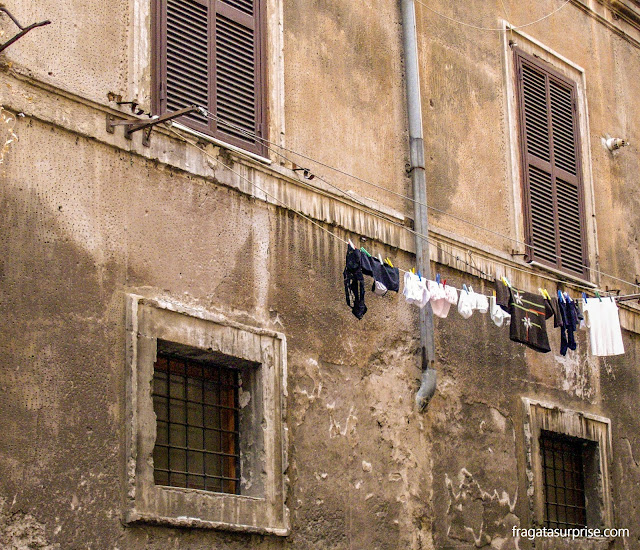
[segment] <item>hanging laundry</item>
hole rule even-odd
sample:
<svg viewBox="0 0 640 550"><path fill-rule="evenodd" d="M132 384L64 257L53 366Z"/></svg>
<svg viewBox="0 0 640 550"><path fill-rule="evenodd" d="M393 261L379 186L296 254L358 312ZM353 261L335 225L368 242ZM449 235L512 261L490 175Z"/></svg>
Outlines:
<svg viewBox="0 0 640 550"><path fill-rule="evenodd" d="M490 315L492 320L496 326L500 327L504 324L506 326L510 325L511 315L502 309L497 303L495 296L489 296L490 311Z"/></svg>
<svg viewBox="0 0 640 550"><path fill-rule="evenodd" d="M585 319L583 314L579 307L578 302L577 300L574 300L573 303L576 314L578 328L585 330L586 328Z"/></svg>
<svg viewBox="0 0 640 550"><path fill-rule="evenodd" d="M557 297L548 295L548 293L544 296L546 305L547 315L548 319L552 314L554 318L554 328L558 328L563 326L563 321L559 306L559 302Z"/></svg>
<svg viewBox="0 0 640 550"><path fill-rule="evenodd" d="M425 306L430 299L430 295L426 285L426 279L418 275L411 272L406 272L404 278L404 285L403 294L407 302L414 304L421 308Z"/></svg>
<svg viewBox="0 0 640 550"><path fill-rule="evenodd" d="M458 303L458 311L461 316L465 319L470 318L473 313L474 306L475 302L475 298L471 296L465 284L460 292Z"/></svg>
<svg viewBox="0 0 640 550"><path fill-rule="evenodd" d="M624 354L624 348L619 320L618 308L613 298L591 298L583 300L583 311L586 325L589 330L592 354L598 356L607 356Z"/></svg>
<svg viewBox="0 0 640 550"><path fill-rule="evenodd" d="M509 305L510 301L510 287L502 280L496 279L495 284L496 298L496 302L498 306L502 308L505 312L510 313L510 307Z"/></svg>
<svg viewBox="0 0 640 550"><path fill-rule="evenodd" d="M509 296L508 301L509 312L511 316L510 333L510 340L523 344L537 351L545 353L551 351L546 330L546 320L548 312L545 307L545 301L542 296L508 287ZM502 281L496 281L496 302L500 307L504 307L500 301L505 299L504 292L500 287L507 288ZM500 298L497 297L500 292Z"/></svg>
<svg viewBox="0 0 640 550"><path fill-rule="evenodd" d="M489 305L488 298L486 295L474 292L471 286L469 286L469 292L472 298L472 309L481 313L487 313L489 309Z"/></svg>
<svg viewBox="0 0 640 550"><path fill-rule="evenodd" d="M560 313L562 320L561 327L561 345L560 352L562 356L566 355L568 349L575 350L577 349L577 345L574 334L577 329L578 321L575 306L575 302L571 299L567 293L561 294L559 290L558 295L558 304Z"/></svg>
<svg viewBox="0 0 640 550"><path fill-rule="evenodd" d="M370 257L366 259L370 267L374 280L372 290L376 295L385 295L389 291L399 292L399 272L398 268L393 267L374 257Z"/></svg>
<svg viewBox="0 0 640 550"><path fill-rule="evenodd" d="M360 253L362 272L365 275L373 277L374 276L373 267L373 262L374 258L362 247L359 251Z"/></svg>
<svg viewBox="0 0 640 550"><path fill-rule="evenodd" d="M458 297L456 289L448 285L434 281L427 281L427 288L430 294L430 301L432 308L433 314L441 318L447 318L451 305L458 303Z"/></svg>
<svg viewBox="0 0 640 550"><path fill-rule="evenodd" d="M361 251L349 246L347 250L346 259L346 265L343 274L346 302L348 306L352 308L352 314L361 320L367 310L365 303L365 292L362 261L364 255Z"/></svg>

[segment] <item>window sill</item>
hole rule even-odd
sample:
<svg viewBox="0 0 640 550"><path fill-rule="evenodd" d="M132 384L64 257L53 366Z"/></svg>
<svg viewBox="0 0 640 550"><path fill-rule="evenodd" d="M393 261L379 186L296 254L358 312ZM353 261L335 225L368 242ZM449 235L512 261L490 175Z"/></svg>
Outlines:
<svg viewBox="0 0 640 550"><path fill-rule="evenodd" d="M175 129L179 130L192 135L216 145L229 150L251 159L267 165L271 165L272 161L265 157L244 150L240 148L193 129L177 122L173 122L171 126Z"/></svg>
<svg viewBox="0 0 640 550"><path fill-rule="evenodd" d="M129 512L124 520L128 524L145 524L185 528L194 528L220 530L253 534L282 536L287 537L290 533L290 528L273 528L213 521L201 520L203 519L184 516L171 517L153 514L144 514L133 512Z"/></svg>
<svg viewBox="0 0 640 550"><path fill-rule="evenodd" d="M562 279L566 280L567 283L573 283L584 287L596 289L599 286L585 279L580 278L580 277L568 274L565 272L535 261L530 262L525 262L524 265L534 267L540 270L546 271L555 275Z"/></svg>

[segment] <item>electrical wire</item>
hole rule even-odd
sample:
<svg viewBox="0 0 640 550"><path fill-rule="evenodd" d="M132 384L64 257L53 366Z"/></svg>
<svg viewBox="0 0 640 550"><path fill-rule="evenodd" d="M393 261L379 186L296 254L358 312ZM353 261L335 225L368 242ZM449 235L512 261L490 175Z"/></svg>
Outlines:
<svg viewBox="0 0 640 550"><path fill-rule="evenodd" d="M484 231L512 242L523 245L535 251L540 249L534 245L529 244L485 227L460 217L417 200L411 197L374 183L317 160L268 140L254 133L226 121L207 111L207 118L236 130L253 139L262 141L265 148L287 161L292 162L289 158L264 144L269 144L346 176L420 205ZM594 273L628 285L640 289L640 285L622 279L581 263L581 267ZM367 205L345 191L318 175L314 174L319 180L339 191L344 196L357 203L367 207ZM417 235L414 231L404 225L387 218L374 212L367 212ZM567 281L544 276L546 279L563 283ZM517 267L500 264L511 269L518 269ZM519 269L527 274L531 272L527 270ZM486 275L482 270L478 270L482 275Z"/></svg>
<svg viewBox="0 0 640 550"><path fill-rule="evenodd" d="M458 20L443 14L435 10L420 0L415 0L415 2L423 6L433 13L440 17L460 25L472 28L477 30L499 32L503 32L508 29L502 28L491 28L478 26ZM572 1L570 0L566 0L562 5L546 15L534 21L522 25L514 26L509 26L513 29L525 28L538 23L552 16Z"/></svg>
<svg viewBox="0 0 640 550"><path fill-rule="evenodd" d="M189 140L177 132L169 126L168 129L183 141L191 145L210 158L214 161L220 164L226 168L231 172L251 185L278 203L285 208L294 212L314 225L315 225L335 238L348 245L348 242L324 227L319 223L285 203L273 195L269 193L250 180L234 170L206 151L199 147L197 143Z"/></svg>
<svg viewBox="0 0 640 550"><path fill-rule="evenodd" d="M269 193L250 180L198 146L197 143L189 140L177 132L172 128L169 127L170 131L184 142L192 146L208 157L221 165L237 176L280 204L282 206L294 212L303 218L327 233L332 237L340 241L345 244L352 244L350 241L343 239L314 220L302 213L294 209L284 202ZM529 274L531 274L531 271L495 262L502 266ZM430 240L423 235L413 232L419 237L424 239L429 243L437 246L438 243ZM555 279L544 275L538 275L542 278L561 283L566 282L559 279ZM485 276L486 274L471 264L465 261L465 264L475 269ZM448 253L459 262L459 257L443 250L443 252ZM452 285L448 285L456 289L457 291L462 292L463 288L458 288ZM399 272L407 273L408 271L398 267ZM626 296L617 296L616 300ZM581 287L580 284L575 286ZM467 251L471 255L471 251Z"/></svg>
<svg viewBox="0 0 640 550"><path fill-rule="evenodd" d="M200 147L196 142L189 140L174 130L173 128L169 127L170 131L184 142L192 146L208 157L228 170L284 207L292 211L319 228L334 238L345 244L351 244L350 241L343 239L317 222L266 191L249 179L233 169ZM509 269L519 271L527 274L532 275L531 271L502 263L498 261L492 260L497 264ZM405 226L401 226L413 233L416 236L423 239L430 244L437 246L439 243L430 239L426 236L416 232ZM566 281L558 279L542 274L533 274L541 278L554 282L566 284ZM469 267L477 271L489 279L491 277L465 260L465 264ZM443 249L439 249L458 261L461 261L458 256ZM399 272L405 273L408 271L398 267ZM574 284L577 288L587 288L579 284ZM480 254L484 259L493 260L489 258ZM361 209L357 209L366 213L372 213ZM471 256L471 251L467 251ZM587 289L591 292L593 289ZM455 287L459 291L463 291Z"/></svg>

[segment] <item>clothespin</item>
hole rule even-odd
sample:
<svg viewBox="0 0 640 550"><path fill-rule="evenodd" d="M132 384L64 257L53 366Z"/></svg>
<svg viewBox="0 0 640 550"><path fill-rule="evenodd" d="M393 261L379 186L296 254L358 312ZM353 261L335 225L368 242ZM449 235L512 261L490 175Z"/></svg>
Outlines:
<svg viewBox="0 0 640 550"><path fill-rule="evenodd" d="M601 303L602 301L602 299L600 295L599 291L596 290L595 293L596 297L600 300Z"/></svg>
<svg viewBox="0 0 640 550"><path fill-rule="evenodd" d="M417 273L418 275L420 282L421 280L421 273L419 269Z"/></svg>
<svg viewBox="0 0 640 550"><path fill-rule="evenodd" d="M565 303L565 301L562 294L562 291L558 290L557 293L559 302Z"/></svg>
<svg viewBox="0 0 640 550"><path fill-rule="evenodd" d="M383 261L380 252L378 255L378 258L381 264L383 263Z"/></svg>
<svg viewBox="0 0 640 550"><path fill-rule="evenodd" d="M585 303L587 302L587 297L585 292L582 292L582 297Z"/></svg>
<svg viewBox="0 0 640 550"><path fill-rule="evenodd" d="M469 291L467 287L466 284L463 284L463 289L468 295Z"/></svg>
<svg viewBox="0 0 640 550"><path fill-rule="evenodd" d="M447 280L448 279L444 279L443 283L443 287L446 286Z"/></svg>
<svg viewBox="0 0 640 550"><path fill-rule="evenodd" d="M394 267L390 259L387 257L385 261L386 261L386 262L390 267Z"/></svg>
<svg viewBox="0 0 640 550"><path fill-rule="evenodd" d="M541 294L543 298L546 298L544 291L540 286L538 289L538 290L540 294Z"/></svg>
<svg viewBox="0 0 640 550"><path fill-rule="evenodd" d="M355 249L355 247L352 241L351 240L351 239L348 240L348 244L351 248Z"/></svg>
<svg viewBox="0 0 640 550"><path fill-rule="evenodd" d="M371 257L371 254L363 247L362 246L360 250L368 256Z"/></svg>
<svg viewBox="0 0 640 550"><path fill-rule="evenodd" d="M571 304L573 301L569 295L568 292L565 291L564 294L565 299L567 303Z"/></svg>
<svg viewBox="0 0 640 550"><path fill-rule="evenodd" d="M436 274L436 283L438 283L439 285L440 281L440 274L438 274L440 273Z"/></svg>
<svg viewBox="0 0 640 550"><path fill-rule="evenodd" d="M412 267L410 271L411 273L415 275L416 274L415 267Z"/></svg>

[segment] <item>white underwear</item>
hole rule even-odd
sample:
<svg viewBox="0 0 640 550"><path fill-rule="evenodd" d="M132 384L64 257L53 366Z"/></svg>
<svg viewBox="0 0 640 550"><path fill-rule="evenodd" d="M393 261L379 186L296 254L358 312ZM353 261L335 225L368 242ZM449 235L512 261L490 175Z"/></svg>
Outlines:
<svg viewBox="0 0 640 550"><path fill-rule="evenodd" d="M426 285L426 279L420 277L416 274L410 272L406 272L404 278L404 285L403 294L407 302L414 304L421 308L425 306L429 300L430 294Z"/></svg>
<svg viewBox="0 0 640 550"><path fill-rule="evenodd" d="M473 298L473 302L472 308L482 313L486 313L489 309L489 304L487 295L476 293L474 292L471 286L469 286L469 292Z"/></svg>
<svg viewBox="0 0 640 550"><path fill-rule="evenodd" d="M458 303L458 310L461 316L465 319L470 318L473 313L473 307L475 300L474 296L467 291L463 290L460 293Z"/></svg>
<svg viewBox="0 0 640 550"><path fill-rule="evenodd" d="M508 326L510 323L511 315L503 310L500 306L497 305L496 298L494 295L489 298L490 304L490 314L491 318L495 325L499 327L503 325Z"/></svg>

